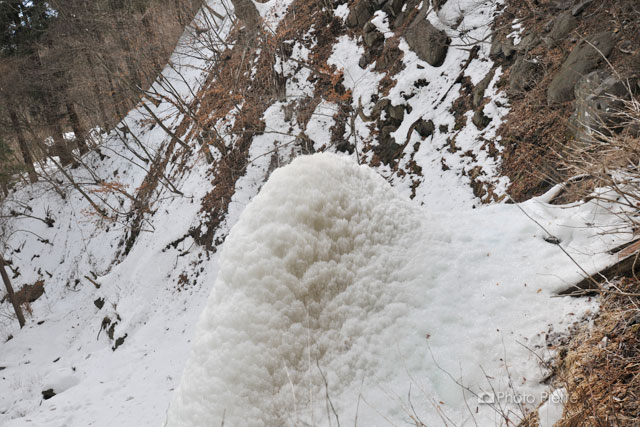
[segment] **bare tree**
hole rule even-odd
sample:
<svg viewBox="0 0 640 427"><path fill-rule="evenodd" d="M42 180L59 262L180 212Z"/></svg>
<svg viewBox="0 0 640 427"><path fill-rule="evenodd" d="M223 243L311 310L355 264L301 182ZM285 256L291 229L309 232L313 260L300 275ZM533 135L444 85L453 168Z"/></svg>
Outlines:
<svg viewBox="0 0 640 427"><path fill-rule="evenodd" d="M21 308L19 303L16 298L15 294L5 267L6 265L4 258L0 254L0 275L1 275L7 291L8 297L13 306L16 315L21 328L25 326L25 319Z"/></svg>

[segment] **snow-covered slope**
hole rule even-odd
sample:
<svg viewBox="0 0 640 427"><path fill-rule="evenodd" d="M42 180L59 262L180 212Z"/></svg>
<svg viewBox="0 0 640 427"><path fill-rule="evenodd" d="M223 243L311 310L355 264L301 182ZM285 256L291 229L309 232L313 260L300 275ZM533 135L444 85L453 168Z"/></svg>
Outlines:
<svg viewBox="0 0 640 427"><path fill-rule="evenodd" d="M475 394L495 391L526 393L540 401L544 372L537 359L548 355L545 338L549 330L559 334L594 307L593 301L552 297L580 276L578 269L515 204L482 205L469 186L473 169L500 194L506 181L497 176L497 159L487 156L487 140L493 140L506 102L487 104L483 109L492 121L481 131L469 122L457 130L437 130L427 139L413 131L395 168L373 161L377 135L360 115L340 137L356 147L352 154L305 156L280 169L303 151L298 144L303 131L315 150L338 151L331 140L340 108L333 98L316 104L308 121L297 120L302 102L318 90L310 67L299 64L315 57L316 27L291 42L293 55L274 62L286 81L286 96L271 100L260 115L265 130L250 137L243 169L235 172L231 197L214 204L228 206L209 243L215 247L230 231L218 269L219 251L208 251L192 230L207 231L205 202L218 185L215 170L198 151L202 143L189 131L195 127L170 100L179 95L181 106L195 99L211 77L208 58L233 47L234 6L222 0L211 0L202 12L217 31L206 43L188 31L154 90L167 97L157 105L146 103L176 133L181 124L192 154L171 151L172 139L139 107L124 119L134 137L117 129L102 137L100 151L83 159L97 176L135 194L145 186L149 166L130 151L168 160L142 220L139 235L132 235L131 201L116 192L87 185L86 190L122 212L110 221L93 213L85 198L69 187L65 200L46 183L17 189L1 206L3 215L16 211L54 219L53 226L25 216L4 221L2 234L16 287L44 280L45 294L32 304L27 326L20 331L7 302L0 307L0 426L160 426L166 421L172 395L171 425L203 425L227 412L227 425L283 425L312 420L317 426L336 421L366 425L401 424L415 412L429 426L450 419L459 424L493 425L501 420L493 405L479 405ZM491 66L486 42L465 69L466 40L483 40L495 11L495 1L449 0L439 14L428 16L455 41L442 68L432 67L416 57L400 37L404 68L387 96L391 103L409 105L395 133L398 142L419 117L451 129L456 121L450 108L463 89L457 78L461 74L476 83ZM552 206L539 197L519 206L562 240L562 244L587 271L609 261L602 251L612 241L586 225L604 226L615 221L593 203L564 207ZM352 93L352 112L362 106L365 115L373 114L376 86L385 77L372 66L359 67L360 38L344 33L332 44L325 62L343 73L343 86ZM213 124L222 140L212 154L218 168L242 139L226 131L240 115L236 105ZM276 0L258 5L266 26L276 30L297 3ZM92 176L83 167L69 171L78 183L89 181ZM485 92L494 101L501 98L496 86L499 70ZM345 18L344 4L329 13ZM42 392L51 388L57 395L44 401ZM194 334L193 352L181 383ZM451 24L461 12L464 18L459 27Z"/></svg>
<svg viewBox="0 0 640 427"><path fill-rule="evenodd" d="M457 425L474 420L484 426L499 423L500 415L490 405L478 406L478 396L495 390L522 395L540 402L543 395L535 352L544 350L548 323L563 328L594 308L587 300L549 299L551 292L563 283L549 274L571 271L570 260L559 256L558 248L543 241L536 225L512 205L444 214L433 206L414 208L369 168L335 155L318 154L299 158L275 172L235 225L223 249L217 281L198 325L190 358L170 411L168 426L241 425L251 426L330 425L334 416L349 425L357 419L363 426L386 425L388 420L401 420L412 414L404 413L412 404L421 420L428 425L439 424L442 414ZM536 200L525 208L536 211ZM407 394L413 387L415 394L410 402ZM518 411L505 400L506 408Z"/></svg>

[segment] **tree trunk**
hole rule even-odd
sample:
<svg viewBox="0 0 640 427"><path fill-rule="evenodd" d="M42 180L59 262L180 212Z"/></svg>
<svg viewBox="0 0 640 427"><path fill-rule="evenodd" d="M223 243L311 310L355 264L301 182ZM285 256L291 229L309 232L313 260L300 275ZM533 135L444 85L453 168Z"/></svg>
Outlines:
<svg viewBox="0 0 640 427"><path fill-rule="evenodd" d="M94 62L89 53L86 53L85 56L90 69L93 83L93 87L100 112L104 131L109 131L111 128L111 120L108 114L103 100L104 92L100 88L98 84L98 79Z"/></svg>
<svg viewBox="0 0 640 427"><path fill-rule="evenodd" d="M52 128L53 132L54 148L55 153L60 159L62 166L66 166L72 164L74 161L73 155L69 149L66 141L64 137L64 132L59 122L54 122Z"/></svg>
<svg viewBox="0 0 640 427"><path fill-rule="evenodd" d="M116 114L116 118L115 122L117 123L121 121L125 116L121 108L121 104L120 100L121 96L119 96L117 92L110 74L107 74L108 81L110 86L110 92L112 101Z"/></svg>
<svg viewBox="0 0 640 427"><path fill-rule="evenodd" d="M8 297L13 306L21 328L25 326L25 319L20 306L16 298L8 275L7 274L5 266L5 262L2 256L0 256L0 273L4 282L5 286L7 290Z"/></svg>
<svg viewBox="0 0 640 427"><path fill-rule="evenodd" d="M89 150L86 140L86 132L81 124L74 105L70 101L66 102L66 107L68 114L75 136L76 143L79 149L81 155L87 153Z"/></svg>
<svg viewBox="0 0 640 427"><path fill-rule="evenodd" d="M13 109L9 109L10 118L17 136L19 147L26 167L28 172L29 178L31 183L37 183L38 177L33 164L33 159L28 148L19 120L17 115Z"/></svg>

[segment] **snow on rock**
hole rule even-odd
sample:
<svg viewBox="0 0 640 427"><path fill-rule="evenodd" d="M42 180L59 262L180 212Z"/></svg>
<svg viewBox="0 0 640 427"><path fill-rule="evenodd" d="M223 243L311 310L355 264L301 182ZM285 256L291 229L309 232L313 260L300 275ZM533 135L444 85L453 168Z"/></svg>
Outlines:
<svg viewBox="0 0 640 427"><path fill-rule="evenodd" d="M413 306L412 293L420 285L409 253L418 240L421 221L416 210L399 198L387 183L372 170L335 155L324 154L296 159L292 164L273 173L261 192L247 207L230 234L223 250L218 279L198 326L191 355L169 415L169 426L219 425L223 418L230 425L284 425L298 417L313 419L311 402L323 402L320 369L326 373L332 392L338 394L362 377L374 375L380 368L391 330L404 323L401 319Z"/></svg>

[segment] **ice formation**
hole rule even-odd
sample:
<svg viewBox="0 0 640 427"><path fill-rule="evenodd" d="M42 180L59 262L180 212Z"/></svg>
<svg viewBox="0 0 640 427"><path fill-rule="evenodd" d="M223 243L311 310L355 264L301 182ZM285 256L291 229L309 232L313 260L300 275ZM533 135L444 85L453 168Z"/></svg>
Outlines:
<svg viewBox="0 0 640 427"><path fill-rule="evenodd" d="M168 426L208 426L225 424L230 426L295 425L302 421L313 423L328 416L321 410L329 403L342 410L338 397L348 390L357 398L357 387L365 377L380 376L384 370L381 360L397 340L392 335L415 300L412 294L417 276L410 256L422 230L421 217L408 203L398 197L386 181L369 168L333 154L317 154L298 158L289 165L274 172L257 197L249 204L227 239L221 256L219 276L198 325L189 360L169 411ZM327 402L327 393L337 401Z"/></svg>

